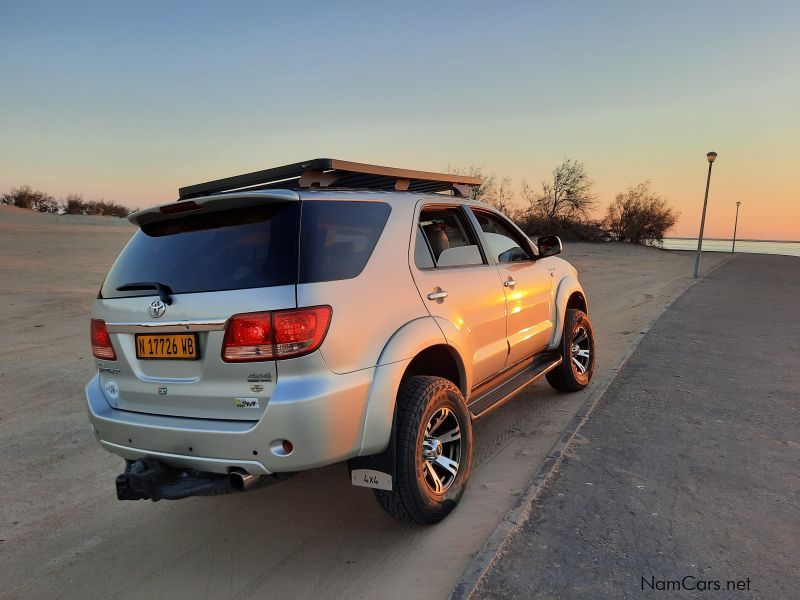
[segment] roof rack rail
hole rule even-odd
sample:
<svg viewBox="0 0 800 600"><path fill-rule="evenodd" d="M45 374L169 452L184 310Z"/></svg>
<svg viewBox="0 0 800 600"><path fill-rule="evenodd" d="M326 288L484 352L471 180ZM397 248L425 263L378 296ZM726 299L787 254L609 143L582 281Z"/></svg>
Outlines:
<svg viewBox="0 0 800 600"><path fill-rule="evenodd" d="M407 191L425 193L452 191L456 196L469 197L481 182L480 178L461 175L419 171L365 164L327 158L320 158L179 188L179 200L234 191L248 191L264 189L288 189L326 187Z"/></svg>

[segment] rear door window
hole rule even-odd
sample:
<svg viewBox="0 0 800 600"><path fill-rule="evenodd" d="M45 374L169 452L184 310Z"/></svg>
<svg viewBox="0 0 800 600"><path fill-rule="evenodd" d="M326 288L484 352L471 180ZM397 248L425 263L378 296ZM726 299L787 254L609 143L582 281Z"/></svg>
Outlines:
<svg viewBox="0 0 800 600"><path fill-rule="evenodd" d="M207 212L149 224L134 234L113 265L101 289L101 298L112 298L153 295L153 290L120 292L117 288L131 283L157 282L169 287L174 294L279 286L294 284L296 276L298 202L268 204L227 211Z"/></svg>
<svg viewBox="0 0 800 600"><path fill-rule="evenodd" d="M299 283L309 283L349 279L357 276L364 268L386 224L390 211L389 204L381 202L340 201L309 200L302 203L299 269Z"/></svg>
<svg viewBox="0 0 800 600"><path fill-rule="evenodd" d="M463 213L457 208L426 208L421 211L419 224L431 250L437 267L441 268L479 265L484 263L477 241Z"/></svg>

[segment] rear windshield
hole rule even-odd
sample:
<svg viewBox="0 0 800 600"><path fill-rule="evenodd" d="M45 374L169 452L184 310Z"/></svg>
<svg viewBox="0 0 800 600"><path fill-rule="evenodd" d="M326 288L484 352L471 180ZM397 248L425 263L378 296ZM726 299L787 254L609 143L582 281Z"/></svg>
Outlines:
<svg viewBox="0 0 800 600"><path fill-rule="evenodd" d="M176 294L267 287L347 279L357 276L364 268L388 219L390 205L380 202L322 201L302 201L302 231L300 237L298 262L298 203L274 203L220 212L203 213L146 225L133 236L113 265L100 291L100 298L113 298L156 295L155 289L119 291L118 287L138 283L161 283Z"/></svg>
<svg viewBox="0 0 800 600"><path fill-rule="evenodd" d="M133 283L157 282L169 287L174 294L277 286L293 284L296 279L298 202L274 203L221 212L188 215L178 220L163 221L144 226L131 239L113 265L101 289L100 297L107 298L153 295L155 290L118 292L118 287Z"/></svg>

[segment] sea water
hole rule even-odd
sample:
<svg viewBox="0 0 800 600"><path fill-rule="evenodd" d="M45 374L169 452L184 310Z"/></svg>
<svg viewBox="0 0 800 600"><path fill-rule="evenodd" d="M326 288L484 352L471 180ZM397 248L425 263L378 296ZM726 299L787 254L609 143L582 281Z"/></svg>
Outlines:
<svg viewBox="0 0 800 600"><path fill-rule="evenodd" d="M783 255L800 256L800 241L736 240L735 251L741 253L779 254ZM664 238L662 248L673 250L697 250L697 238ZM732 240L728 239L707 239L703 240L702 250L709 252L731 252Z"/></svg>

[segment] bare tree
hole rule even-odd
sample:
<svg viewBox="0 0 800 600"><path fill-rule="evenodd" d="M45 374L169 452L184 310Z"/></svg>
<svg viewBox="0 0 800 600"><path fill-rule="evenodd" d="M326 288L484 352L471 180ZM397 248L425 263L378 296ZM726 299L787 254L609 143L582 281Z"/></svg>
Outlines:
<svg viewBox="0 0 800 600"><path fill-rule="evenodd" d="M507 214L511 211L514 201L514 192L512 186L512 180L508 177L504 177L498 186L497 191L493 199L488 201L500 211Z"/></svg>
<svg viewBox="0 0 800 600"><path fill-rule="evenodd" d="M473 197L478 200L490 203L496 206L495 202L498 195L498 189L495 174L484 174L482 168L471 166L466 169L448 166L446 172L450 174L481 178L481 183L475 191Z"/></svg>
<svg viewBox="0 0 800 600"><path fill-rule="evenodd" d="M566 158L552 171L552 181L543 181L540 190L533 189L524 180L522 186L522 197L529 203L529 211L532 216L545 219L551 223L559 220L564 221L575 221L585 218L588 212L596 203L595 196L592 190L593 183L586 172L585 164Z"/></svg>
<svg viewBox="0 0 800 600"><path fill-rule="evenodd" d="M650 189L650 180L645 182L630 186L626 192L618 194L613 202L608 206L605 224L616 241L638 244L646 244L663 239L664 233L676 224L680 213L668 205L667 200Z"/></svg>

